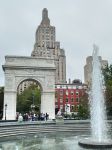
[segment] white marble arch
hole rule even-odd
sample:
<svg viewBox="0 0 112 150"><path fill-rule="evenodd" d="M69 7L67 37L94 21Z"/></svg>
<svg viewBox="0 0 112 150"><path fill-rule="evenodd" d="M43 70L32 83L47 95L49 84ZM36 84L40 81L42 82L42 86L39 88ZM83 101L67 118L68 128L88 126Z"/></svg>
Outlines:
<svg viewBox="0 0 112 150"><path fill-rule="evenodd" d="M40 84L41 90L41 112L46 113L46 111L49 115L49 118L52 119L56 118L55 117L55 73L56 69L55 67L54 60L47 58L36 58L32 57L14 56L5 56L5 63L3 66L4 73L5 77L5 81L4 100L4 104L3 119L5 119L5 115L7 120L15 120L16 118L16 104L17 88L22 81L30 79L34 80ZM7 104L7 108L5 112L5 104ZM5 114L6 111L6 116Z"/></svg>

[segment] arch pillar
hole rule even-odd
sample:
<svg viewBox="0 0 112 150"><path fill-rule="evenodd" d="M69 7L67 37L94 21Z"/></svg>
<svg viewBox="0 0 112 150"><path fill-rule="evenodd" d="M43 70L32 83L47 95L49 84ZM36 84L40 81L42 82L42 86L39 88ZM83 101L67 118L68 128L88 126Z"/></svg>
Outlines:
<svg viewBox="0 0 112 150"><path fill-rule="evenodd" d="M46 114L45 113L49 114L49 119L55 119L55 108L54 110L55 106L55 96L54 98L55 92L51 91L52 92L42 92L41 95L41 113L42 113Z"/></svg>
<svg viewBox="0 0 112 150"><path fill-rule="evenodd" d="M16 102L17 92L15 91L5 91L4 94L4 99L3 114L3 120L6 120L4 119L9 120L15 120L16 118ZM7 105L7 107L4 106Z"/></svg>

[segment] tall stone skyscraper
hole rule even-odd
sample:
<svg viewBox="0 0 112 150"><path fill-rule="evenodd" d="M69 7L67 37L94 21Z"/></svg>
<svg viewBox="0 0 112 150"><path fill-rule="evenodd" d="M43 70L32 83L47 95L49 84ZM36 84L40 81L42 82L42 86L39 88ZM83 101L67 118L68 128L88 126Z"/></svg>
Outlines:
<svg viewBox="0 0 112 150"><path fill-rule="evenodd" d="M50 25L50 19L48 17L48 11L45 7L42 12L42 20L36 31L35 40L34 48L31 54L32 57L42 57L47 59L48 58L54 59L56 67L56 78L55 76L56 80L55 79L56 83L65 83L66 81L66 58L64 49L61 49L60 46L60 42L57 42L56 39L55 31L55 27Z"/></svg>
<svg viewBox="0 0 112 150"><path fill-rule="evenodd" d="M87 86L91 85L91 79L92 69L92 65L93 57L92 56L88 56L86 59L86 65L84 67L84 82L87 84L89 85ZM102 58L103 57L99 56L99 61L100 59L102 69L106 67L107 67L108 63L108 61L106 60L102 60Z"/></svg>

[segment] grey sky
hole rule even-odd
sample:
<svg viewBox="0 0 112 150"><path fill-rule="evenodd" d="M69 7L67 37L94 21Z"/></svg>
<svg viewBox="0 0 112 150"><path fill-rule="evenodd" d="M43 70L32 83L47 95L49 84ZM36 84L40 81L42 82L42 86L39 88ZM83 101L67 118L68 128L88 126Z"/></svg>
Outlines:
<svg viewBox="0 0 112 150"><path fill-rule="evenodd" d="M75 79L73 78L79 78L83 81L83 66L85 65L86 57L92 54L93 47L92 46L94 42L99 46L100 50L100 54L103 59L107 59L112 64L112 0L0 0L0 86L4 84L4 75L2 69L2 64L4 64L4 55L17 55L30 56L35 40L35 32L41 20L41 15L43 7L48 9L48 11L50 20L52 25L56 27L56 40L61 42L61 47L65 49L67 62L67 78Z"/></svg>

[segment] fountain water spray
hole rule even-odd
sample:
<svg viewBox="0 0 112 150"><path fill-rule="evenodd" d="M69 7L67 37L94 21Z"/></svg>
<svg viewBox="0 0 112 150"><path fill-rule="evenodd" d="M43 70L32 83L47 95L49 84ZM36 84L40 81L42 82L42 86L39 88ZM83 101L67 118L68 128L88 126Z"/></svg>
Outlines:
<svg viewBox="0 0 112 150"><path fill-rule="evenodd" d="M91 120L92 136L93 140L94 140L98 139L96 140L100 142L106 140L107 140L107 130L106 119L107 121L106 114L106 110L104 96L104 91L103 78L101 69L101 65L98 54L98 48L95 44L94 46L93 53L93 63L92 80L90 96L90 106Z"/></svg>
<svg viewBox="0 0 112 150"><path fill-rule="evenodd" d="M91 91L89 96L90 102L90 106L91 124L91 129L92 137L90 138L82 139L79 141L79 145L85 148L99 149L103 149L110 148L112 149L112 141L108 136L108 128L107 124L106 109L104 97L104 85L102 72L101 67L101 63L98 54L98 48L95 44L93 47L93 59L92 70L91 87Z"/></svg>

